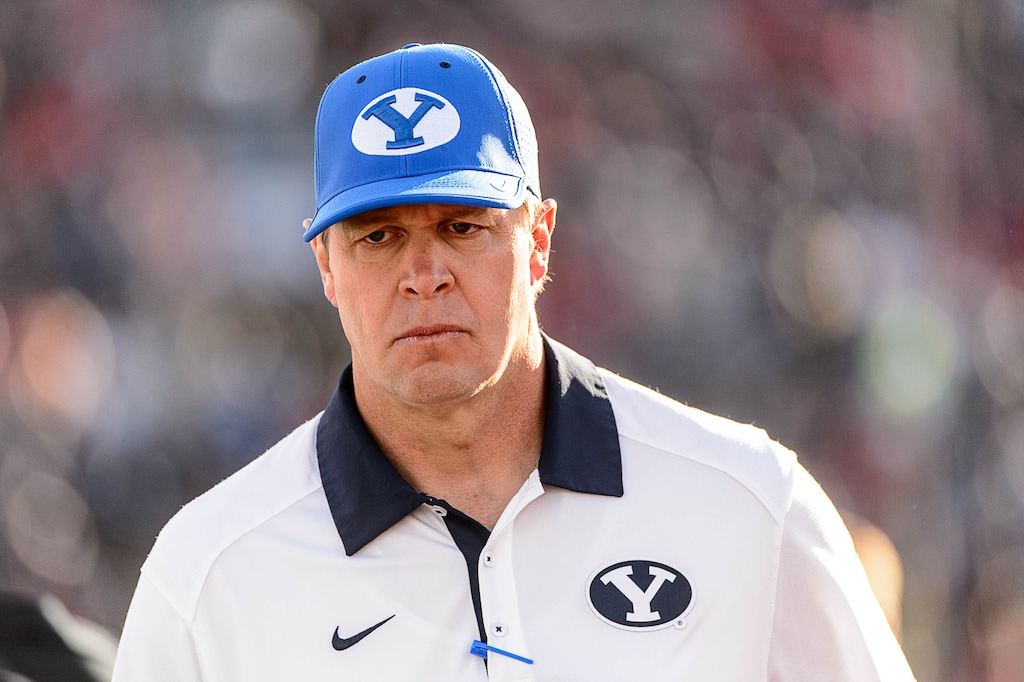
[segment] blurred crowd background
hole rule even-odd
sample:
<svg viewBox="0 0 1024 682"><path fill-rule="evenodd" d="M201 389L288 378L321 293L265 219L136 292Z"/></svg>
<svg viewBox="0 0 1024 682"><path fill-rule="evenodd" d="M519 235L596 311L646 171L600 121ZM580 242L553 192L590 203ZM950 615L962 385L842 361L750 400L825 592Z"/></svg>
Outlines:
<svg viewBox="0 0 1024 682"><path fill-rule="evenodd" d="M312 127L319 96L332 77L358 61L410 42L455 42L478 48L500 66L530 105L538 130L544 191L560 201L552 280L540 301L543 328L602 364L692 405L761 426L799 453L856 530L863 525L900 557L880 576L902 594L900 635L919 680L1022 680L1024 668L1024 6L1020 0L349 0L1 0L0 5L0 592L56 595L70 611L118 633L142 562L161 525L185 502L243 465L326 404L349 354L333 309L323 299L312 255L301 239L301 220L313 213Z"/></svg>

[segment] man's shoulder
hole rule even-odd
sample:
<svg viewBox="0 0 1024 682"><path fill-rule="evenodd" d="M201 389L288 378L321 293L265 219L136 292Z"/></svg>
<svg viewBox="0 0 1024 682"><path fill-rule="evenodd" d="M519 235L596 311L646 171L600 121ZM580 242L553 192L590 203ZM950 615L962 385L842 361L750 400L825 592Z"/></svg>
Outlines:
<svg viewBox="0 0 1024 682"><path fill-rule="evenodd" d="M296 429L254 460L181 508L164 526L143 566L142 570L178 608L187 611L197 598L205 577L221 555L240 539L253 532L322 486L316 456L316 435L320 414Z"/></svg>
<svg viewBox="0 0 1024 682"><path fill-rule="evenodd" d="M794 467L798 466L794 453L771 438L763 429L709 413L681 403L658 392L601 368L601 373L612 404L618 431L621 439L687 459L720 472L732 478L755 494L776 520L780 522L792 500L792 476Z"/></svg>

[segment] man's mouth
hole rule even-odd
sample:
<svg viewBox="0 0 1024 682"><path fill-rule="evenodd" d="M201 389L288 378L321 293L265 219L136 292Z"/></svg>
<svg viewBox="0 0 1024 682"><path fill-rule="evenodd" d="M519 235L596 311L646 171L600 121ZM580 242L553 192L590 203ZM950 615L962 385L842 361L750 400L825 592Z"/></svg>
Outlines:
<svg viewBox="0 0 1024 682"><path fill-rule="evenodd" d="M447 339L456 338L466 333L465 329L452 325L445 325L431 325L412 328L400 334L395 340L395 344L420 343L427 342L442 341Z"/></svg>

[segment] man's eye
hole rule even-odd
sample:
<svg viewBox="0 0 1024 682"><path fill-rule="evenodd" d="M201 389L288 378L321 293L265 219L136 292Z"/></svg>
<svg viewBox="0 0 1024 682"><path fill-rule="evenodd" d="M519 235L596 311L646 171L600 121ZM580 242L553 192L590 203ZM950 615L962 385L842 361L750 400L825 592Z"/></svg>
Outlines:
<svg viewBox="0 0 1024 682"><path fill-rule="evenodd" d="M388 236L387 232L383 230L377 230L370 233L364 238L367 242L374 243L381 243L387 240Z"/></svg>
<svg viewBox="0 0 1024 682"><path fill-rule="evenodd" d="M450 224L449 229L457 234L464 235L472 233L478 228L473 224L462 222Z"/></svg>

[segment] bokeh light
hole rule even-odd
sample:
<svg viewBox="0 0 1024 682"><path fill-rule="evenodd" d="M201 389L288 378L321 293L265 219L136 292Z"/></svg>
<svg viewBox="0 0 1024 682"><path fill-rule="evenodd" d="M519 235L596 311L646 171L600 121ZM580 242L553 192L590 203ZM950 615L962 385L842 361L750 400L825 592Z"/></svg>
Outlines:
<svg viewBox="0 0 1024 682"><path fill-rule="evenodd" d="M755 220L764 217L763 210L780 211L785 207L797 207L812 198L815 185L816 171L811 150L805 138L795 126L780 115L763 112L739 113L726 116L715 125L711 140L711 171L715 186L725 205L746 219Z"/></svg>
<svg viewBox="0 0 1024 682"><path fill-rule="evenodd" d="M609 153L607 170L597 178L593 222L602 229L602 242L609 248L608 257L616 272L643 294L640 298L651 311L676 309L688 291L681 278L691 282L699 281L701 273L715 269L715 257L710 241L712 198L709 184L700 170L683 154L648 146L626 147L621 145Z"/></svg>
<svg viewBox="0 0 1024 682"><path fill-rule="evenodd" d="M949 390L957 367L957 341L954 327L949 318L939 306L924 296L908 292L894 297L886 302L873 322L865 342L863 368L865 378L881 405L897 417L916 417L936 406Z"/></svg>
<svg viewBox="0 0 1024 682"><path fill-rule="evenodd" d="M284 354L285 332L277 318L258 306L218 305L213 301L193 297L186 301L177 328L176 342L177 358L185 376L193 383L198 394L214 394L222 401L247 403L264 398L266 392L273 389L273 378L280 366Z"/></svg>
<svg viewBox="0 0 1024 682"><path fill-rule="evenodd" d="M35 403L82 427L88 425L95 415L112 383L115 357L111 332L103 316L93 304L77 292L65 290L42 296L29 304L26 323L18 354L18 367L26 389Z"/></svg>
<svg viewBox="0 0 1024 682"><path fill-rule="evenodd" d="M980 312L980 319L974 337L975 364L980 378L993 397L1002 404L1013 405L1024 398L1024 291L1001 281L991 292Z"/></svg>
<svg viewBox="0 0 1024 682"><path fill-rule="evenodd" d="M877 265L858 230L840 215L829 210L816 214L796 216L773 236L768 266L768 273L771 289L789 315L799 323L807 335L832 342L844 340L861 329L871 297Z"/></svg>
<svg viewBox="0 0 1024 682"><path fill-rule="evenodd" d="M64 585L77 585L91 578L98 556L98 538L88 505L79 493L60 477L40 471L30 471L3 501L3 510L6 534L17 557L34 573L45 580Z"/></svg>
<svg viewBox="0 0 1024 682"><path fill-rule="evenodd" d="M258 115L269 110L278 113L291 113L299 104L313 77L319 37L317 17L300 3L265 0L244 0L211 7L203 22L208 31L199 89L210 106L232 110L248 110Z"/></svg>

